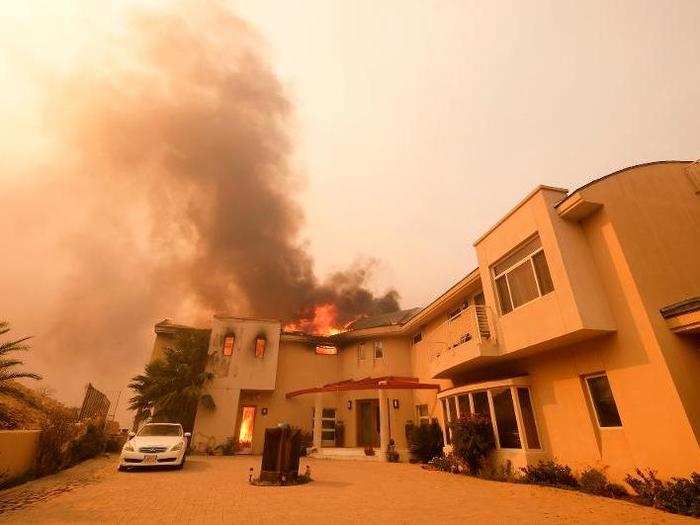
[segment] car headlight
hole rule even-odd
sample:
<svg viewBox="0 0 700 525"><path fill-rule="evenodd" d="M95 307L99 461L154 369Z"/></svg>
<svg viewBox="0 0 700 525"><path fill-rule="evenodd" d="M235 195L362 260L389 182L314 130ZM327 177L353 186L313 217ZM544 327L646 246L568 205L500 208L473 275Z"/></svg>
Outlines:
<svg viewBox="0 0 700 525"><path fill-rule="evenodd" d="M184 443L185 442L181 441L177 443L171 448L171 451L178 451L182 449L184 445Z"/></svg>
<svg viewBox="0 0 700 525"><path fill-rule="evenodd" d="M130 452L134 452L134 448L132 444L129 442L128 442L124 445L123 450L123 451Z"/></svg>

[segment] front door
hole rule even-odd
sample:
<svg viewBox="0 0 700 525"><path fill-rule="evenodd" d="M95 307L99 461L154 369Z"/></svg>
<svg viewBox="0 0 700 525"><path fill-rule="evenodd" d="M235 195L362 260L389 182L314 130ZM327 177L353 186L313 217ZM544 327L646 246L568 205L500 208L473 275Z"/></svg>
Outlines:
<svg viewBox="0 0 700 525"><path fill-rule="evenodd" d="M379 406L377 398L368 400L360 400L356 401L358 422L357 441L357 446L379 446L379 434L380 430L379 415Z"/></svg>
<svg viewBox="0 0 700 525"><path fill-rule="evenodd" d="M240 424L238 438L239 449L238 453L243 454L252 454L252 444L256 410L256 406L248 406L244 405L241 408Z"/></svg>

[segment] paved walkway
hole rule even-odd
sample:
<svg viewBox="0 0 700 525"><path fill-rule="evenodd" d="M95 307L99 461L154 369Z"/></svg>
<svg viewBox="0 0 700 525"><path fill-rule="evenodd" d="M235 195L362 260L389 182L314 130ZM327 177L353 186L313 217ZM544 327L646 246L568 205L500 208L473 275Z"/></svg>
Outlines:
<svg viewBox="0 0 700 525"><path fill-rule="evenodd" d="M493 482L423 470L417 465L302 459L302 469L309 464L315 481L307 485L291 487L258 487L247 484L249 468L259 469L260 457L190 457L183 471L116 472L116 457L95 459L51 477L0 492L0 522L27 523L73 523L78 522L125 523L159 522L198 523L402 523L594 523L698 523L697 521L629 503L590 496L575 492L524 485Z"/></svg>

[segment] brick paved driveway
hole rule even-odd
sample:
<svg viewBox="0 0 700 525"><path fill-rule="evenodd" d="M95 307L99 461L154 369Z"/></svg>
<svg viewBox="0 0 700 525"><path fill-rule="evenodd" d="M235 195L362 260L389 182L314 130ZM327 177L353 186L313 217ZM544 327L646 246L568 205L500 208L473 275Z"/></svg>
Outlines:
<svg viewBox="0 0 700 525"><path fill-rule="evenodd" d="M191 457L183 471L116 472L116 457L95 459L54 476L35 481L0 493L0 522L31 523L119 522L124 523L158 522L299 523L455 523L459 522L492 523L698 523L693 520L630 504L556 489L492 482L424 470L415 465L302 459L302 468L309 463L315 481L307 485L294 487L254 487L247 482L249 468L259 469L260 457L234 457Z"/></svg>

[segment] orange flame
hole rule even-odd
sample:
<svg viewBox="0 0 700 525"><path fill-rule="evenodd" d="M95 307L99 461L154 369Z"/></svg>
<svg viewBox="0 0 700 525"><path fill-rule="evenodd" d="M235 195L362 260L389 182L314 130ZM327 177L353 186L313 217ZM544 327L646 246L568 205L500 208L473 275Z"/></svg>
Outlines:
<svg viewBox="0 0 700 525"><path fill-rule="evenodd" d="M318 335L332 335L342 332L343 328L338 321L338 312L337 307L333 304L329 303L314 306L313 315L306 318L302 318L292 323L287 324L283 327L285 331L298 331L309 334Z"/></svg>

